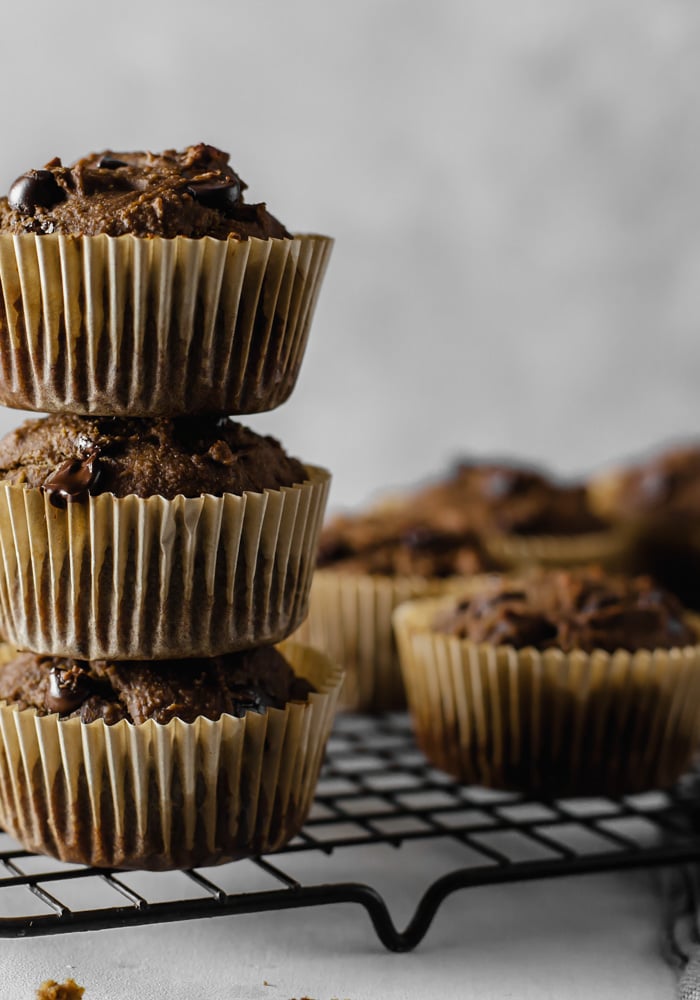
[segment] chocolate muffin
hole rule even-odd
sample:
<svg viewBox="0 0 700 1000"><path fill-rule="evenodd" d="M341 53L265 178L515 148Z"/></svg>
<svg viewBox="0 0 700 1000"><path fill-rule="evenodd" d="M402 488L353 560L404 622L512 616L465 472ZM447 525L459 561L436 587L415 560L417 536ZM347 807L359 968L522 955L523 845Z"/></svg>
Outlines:
<svg viewBox="0 0 700 1000"><path fill-rule="evenodd" d="M0 440L0 481L42 489L57 506L106 493L119 497L133 495L144 498L156 495L172 500L175 496L194 497L207 494L219 497L226 493L239 495L248 490L259 492L304 482L309 477L302 463L288 456L274 438L260 436L243 426L225 418L139 419L81 417L70 414L55 414L39 420L29 420Z"/></svg>
<svg viewBox="0 0 700 1000"><path fill-rule="evenodd" d="M4 274L0 291L0 404L31 410L131 417L163 417L196 414L247 414L272 410L289 398L297 379L318 294L332 246L331 238L311 234L292 235L262 204L245 201L245 184L229 164L228 154L206 144L160 153L106 151L87 155L68 168L57 158L18 177L0 203L0 243Z"/></svg>
<svg viewBox="0 0 700 1000"><path fill-rule="evenodd" d="M129 234L142 238L183 236L197 239L207 236L219 239L277 238L292 239L285 227L267 211L265 204L247 204L243 195L247 186L230 166L228 153L201 142L182 151L168 150L161 153L105 151L88 155L65 167L59 157L54 157L42 169L30 169L15 180L6 197L0 198L0 232L18 234L92 236L103 234L113 237Z"/></svg>
<svg viewBox="0 0 700 1000"><path fill-rule="evenodd" d="M614 507L616 516L641 516L680 519L696 524L700 523L700 445L690 443L663 451L645 462L625 470L619 474Z"/></svg>
<svg viewBox="0 0 700 1000"><path fill-rule="evenodd" d="M374 711L402 708L405 702L390 613L401 602L419 595L440 592L456 577L469 577L495 565L486 553L480 535L465 523L443 523L440 506L433 510L399 499L363 513L337 516L323 528L317 570L312 584L309 615L298 634L300 640L325 650L347 669L341 704L349 708Z"/></svg>
<svg viewBox="0 0 700 1000"><path fill-rule="evenodd" d="M595 477L589 487L593 501L626 531L630 539L630 563L637 571L650 573L677 596L687 607L700 610L700 445L690 442L661 451L645 461Z"/></svg>
<svg viewBox="0 0 700 1000"><path fill-rule="evenodd" d="M577 483L559 483L537 468L505 462L460 461L448 476L419 490L412 500L415 505L428 510L432 520L440 519L454 527L467 523L487 535L494 532L523 535L579 535L601 531L607 527L606 522L594 513L590 506L585 486Z"/></svg>
<svg viewBox="0 0 700 1000"><path fill-rule="evenodd" d="M600 572L582 572L534 573L515 584L507 579L458 602L456 607L435 622L436 629L473 642L512 646L517 649L532 647L539 650L559 649L567 653L576 649L592 652L597 649L612 653L616 650L666 649L692 645L698 643L698 631L688 623L686 613L679 601L647 578L608 577Z"/></svg>
<svg viewBox="0 0 700 1000"><path fill-rule="evenodd" d="M479 578L464 585L465 596L412 601L397 609L394 616L403 674L417 740L432 763L465 782L521 791L539 796L620 795L671 785L689 764L700 739L700 628L675 599L646 579L613 578L586 569L576 573L544 572L525 578Z"/></svg>
<svg viewBox="0 0 700 1000"><path fill-rule="evenodd" d="M108 726L124 720L139 725L149 719L164 725L174 718L190 723L200 716L216 721L225 713L241 719L248 711L260 713L271 707L281 709L290 701L306 701L313 687L307 680L296 675L281 653L275 647L260 647L209 659L195 658L173 661L133 661L127 662L85 661L40 656L25 652L0 665L0 697L21 710L34 707L40 716L56 712L64 719L78 718L86 724L100 719Z"/></svg>
<svg viewBox="0 0 700 1000"><path fill-rule="evenodd" d="M275 439L260 436L225 418L194 418L157 420L55 415L27 422L0 442L0 630L14 646L40 654L91 660L139 660L209 657L276 641L291 633L304 619L330 477L325 470L306 466L287 456Z"/></svg>
<svg viewBox="0 0 700 1000"><path fill-rule="evenodd" d="M0 649L2 695L13 701L0 701L0 825L29 850L46 853L65 861L102 867L164 869L216 864L277 849L298 833L310 810L342 679L342 671L315 650L291 644L193 663L81 663Z"/></svg>

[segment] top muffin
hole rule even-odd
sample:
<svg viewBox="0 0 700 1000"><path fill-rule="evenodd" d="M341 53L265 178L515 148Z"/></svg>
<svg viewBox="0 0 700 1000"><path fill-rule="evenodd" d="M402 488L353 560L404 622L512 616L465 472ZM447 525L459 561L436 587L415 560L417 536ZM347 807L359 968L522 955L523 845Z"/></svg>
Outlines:
<svg viewBox="0 0 700 1000"><path fill-rule="evenodd" d="M0 199L0 230L14 234L131 235L139 237L211 237L219 239L291 238L284 226L267 211L265 204L246 204L243 193L247 186L229 165L229 154L201 142L182 151L168 150L161 153L108 151L90 154L67 167L56 157L43 168L29 170L15 180L6 198Z"/></svg>
<svg viewBox="0 0 700 1000"><path fill-rule="evenodd" d="M6 198L0 198L0 237L3 265L0 306L0 404L26 410L132 417L262 413L280 406L293 391L302 362L316 301L333 240L311 233L292 235L263 205L245 201L246 185L230 165L228 153L202 143L180 151L92 153L65 167L57 157L40 169L28 170L13 182Z"/></svg>

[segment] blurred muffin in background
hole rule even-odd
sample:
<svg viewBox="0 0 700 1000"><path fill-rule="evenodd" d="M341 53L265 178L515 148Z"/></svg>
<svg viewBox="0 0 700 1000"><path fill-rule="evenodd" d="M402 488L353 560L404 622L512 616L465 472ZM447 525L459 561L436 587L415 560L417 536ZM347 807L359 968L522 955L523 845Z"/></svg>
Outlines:
<svg viewBox="0 0 700 1000"><path fill-rule="evenodd" d="M481 535L486 553L498 564L508 567L536 565L566 566L596 562L614 566L619 560L625 545L624 537L607 518L593 510L586 485L578 482L561 482L536 467L505 462L493 463L474 461L464 461L457 464L451 475L441 482L429 486L415 498L417 503L426 502L438 510L441 523L454 529L470 526Z"/></svg>
<svg viewBox="0 0 700 1000"><path fill-rule="evenodd" d="M560 484L536 468L512 462L459 461L448 474L375 503L366 511L338 516L327 524L322 535L317 571L312 586L309 617L297 634L298 640L321 648L347 668L342 703L347 708L377 711L403 706L405 697L391 624L393 608L407 599L450 591L459 580L499 569L535 565L569 566L586 562L613 563L619 556L624 536L592 511L585 486L578 484Z"/></svg>
<svg viewBox="0 0 700 1000"><path fill-rule="evenodd" d="M456 580L497 567L485 551L481 535L464 521L463 527L448 528L428 510L405 499L353 515L340 515L329 522L323 531L317 569L312 582L309 616L294 637L322 650L346 668L346 680L341 696L341 706L348 709L378 711L404 707L405 699L391 622L393 609L408 598L444 592Z"/></svg>
<svg viewBox="0 0 700 1000"><path fill-rule="evenodd" d="M688 442L663 449L644 461L612 469L593 477L589 485L589 494L593 508L626 531L630 540L631 567L638 571L650 573L674 593L690 608L700 609L700 442Z"/></svg>

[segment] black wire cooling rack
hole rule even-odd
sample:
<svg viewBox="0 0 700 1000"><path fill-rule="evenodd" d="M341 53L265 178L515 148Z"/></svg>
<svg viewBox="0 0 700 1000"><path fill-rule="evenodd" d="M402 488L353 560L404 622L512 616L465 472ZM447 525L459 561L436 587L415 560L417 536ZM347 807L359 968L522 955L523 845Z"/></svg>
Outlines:
<svg viewBox="0 0 700 1000"><path fill-rule="evenodd" d="M0 936L30 936L342 903L357 903L365 908L383 945L394 951L409 951L423 939L441 903L455 890L491 884L636 868L678 865L700 861L700 793L691 777L671 793L654 792L622 799L574 799L543 802L458 784L430 766L414 744L407 716L393 715L384 717L340 716L331 740L312 815L301 834L277 854L217 868L176 873L130 873L68 865L24 851L6 835L0 833ZM439 837L452 839L469 849L470 864L441 876L425 891L404 931L398 931L382 896L371 885L360 882L301 882L288 873L293 853L322 852L325 856L349 848L380 844L395 847ZM230 871L251 863L272 887L247 891L231 886Z"/></svg>

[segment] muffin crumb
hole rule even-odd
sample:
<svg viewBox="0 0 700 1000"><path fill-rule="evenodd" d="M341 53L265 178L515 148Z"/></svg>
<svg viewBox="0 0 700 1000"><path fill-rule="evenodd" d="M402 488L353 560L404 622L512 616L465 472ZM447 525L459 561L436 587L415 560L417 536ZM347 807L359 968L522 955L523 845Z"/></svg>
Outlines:
<svg viewBox="0 0 700 1000"><path fill-rule="evenodd" d="M84 987L79 986L71 977L63 983L61 985L54 980L47 980L37 989L36 996L36 1000L81 1000L85 991Z"/></svg>

